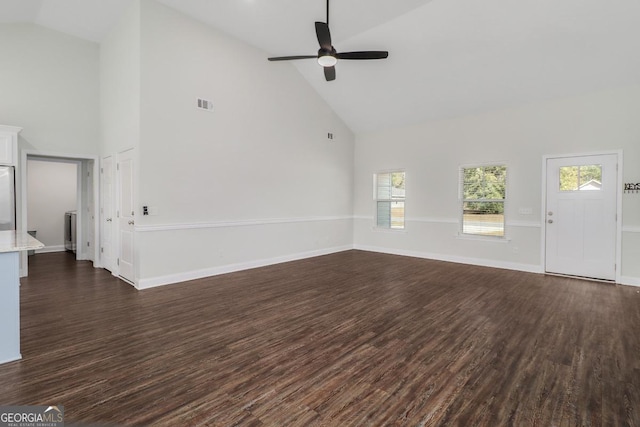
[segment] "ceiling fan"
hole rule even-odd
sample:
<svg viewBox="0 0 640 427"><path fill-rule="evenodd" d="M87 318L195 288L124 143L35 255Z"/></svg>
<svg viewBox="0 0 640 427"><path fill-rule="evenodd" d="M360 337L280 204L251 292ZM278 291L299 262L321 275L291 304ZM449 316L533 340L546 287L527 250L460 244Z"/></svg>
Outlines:
<svg viewBox="0 0 640 427"><path fill-rule="evenodd" d="M336 76L335 66L339 59L352 60L364 60L383 59L388 57L388 51L366 51L346 52L338 53L332 45L331 37L329 29L329 0L327 0L327 22L315 22L316 35L320 46L317 55L304 55L277 57L271 57L267 59L270 61L278 61L317 58L318 63L323 67L326 80L331 81L335 80Z"/></svg>

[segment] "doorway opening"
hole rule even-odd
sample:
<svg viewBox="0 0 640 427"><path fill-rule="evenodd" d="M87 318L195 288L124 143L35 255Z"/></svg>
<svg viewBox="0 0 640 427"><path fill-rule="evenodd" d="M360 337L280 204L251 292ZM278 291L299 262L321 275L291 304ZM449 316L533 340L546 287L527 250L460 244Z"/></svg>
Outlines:
<svg viewBox="0 0 640 427"><path fill-rule="evenodd" d="M99 267L99 254L97 250L99 237L97 204L95 202L98 192L97 157L66 155L51 153L32 152L28 150L23 150L20 161L20 174L17 178L18 202L17 229L22 232L31 232L45 244L44 252L70 251L74 253L76 260L88 260L93 262L94 267ZM28 276L29 253L21 252L20 277Z"/></svg>
<svg viewBox="0 0 640 427"><path fill-rule="evenodd" d="M542 256L545 273L573 276L613 282L620 282L621 228L621 185L622 175L619 166L622 159L621 151L579 155L547 156L543 157L543 199Z"/></svg>

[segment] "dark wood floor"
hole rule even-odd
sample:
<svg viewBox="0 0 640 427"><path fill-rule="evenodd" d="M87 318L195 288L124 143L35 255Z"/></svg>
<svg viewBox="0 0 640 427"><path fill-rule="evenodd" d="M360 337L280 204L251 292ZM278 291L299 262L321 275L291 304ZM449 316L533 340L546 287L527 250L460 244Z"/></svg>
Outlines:
<svg viewBox="0 0 640 427"><path fill-rule="evenodd" d="M636 288L364 252L352 251L139 292L86 262L76 263L67 253L31 256L31 277L22 281L22 361L0 366L0 404L63 404L67 421L106 425L333 426L640 426L640 294Z"/></svg>

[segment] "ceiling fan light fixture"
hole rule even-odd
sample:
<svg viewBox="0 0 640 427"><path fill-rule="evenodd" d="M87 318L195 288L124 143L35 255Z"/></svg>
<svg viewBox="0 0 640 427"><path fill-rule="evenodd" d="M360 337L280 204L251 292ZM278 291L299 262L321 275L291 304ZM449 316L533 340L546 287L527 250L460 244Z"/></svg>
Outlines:
<svg viewBox="0 0 640 427"><path fill-rule="evenodd" d="M280 61L316 58L319 65L323 67L324 76L327 82L332 81L336 79L336 73L335 66L339 60L363 60L384 59L388 57L388 51L365 51L343 52L338 53L332 44L332 40L329 28L329 0L326 0L327 8L327 17L326 22L315 21L315 25L316 35L320 48L317 55L297 55L291 56L269 57L268 61Z"/></svg>
<svg viewBox="0 0 640 427"><path fill-rule="evenodd" d="M325 53L327 54L321 55L318 58L318 64L324 67L331 67L335 66L337 62L337 58L329 53Z"/></svg>

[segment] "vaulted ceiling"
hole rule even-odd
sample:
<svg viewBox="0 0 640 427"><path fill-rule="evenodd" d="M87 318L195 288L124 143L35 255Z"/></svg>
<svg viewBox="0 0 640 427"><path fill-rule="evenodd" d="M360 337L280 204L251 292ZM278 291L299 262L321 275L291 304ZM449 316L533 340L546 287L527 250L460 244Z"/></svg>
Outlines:
<svg viewBox="0 0 640 427"><path fill-rule="evenodd" d="M331 5L330 24L334 45L340 51L365 50L389 50L389 59L374 61L340 61L336 67L338 80L326 83L320 66L313 60L272 63L273 67L295 67L355 132L366 132L418 122L447 118L628 85L640 83L640 2L636 0L400 0L375 2L364 0L334 0ZM158 0L163 3L263 50L266 56L314 53L318 50L313 21L325 21L325 0ZM0 0L0 22L31 22L94 41L99 42L132 0Z"/></svg>

